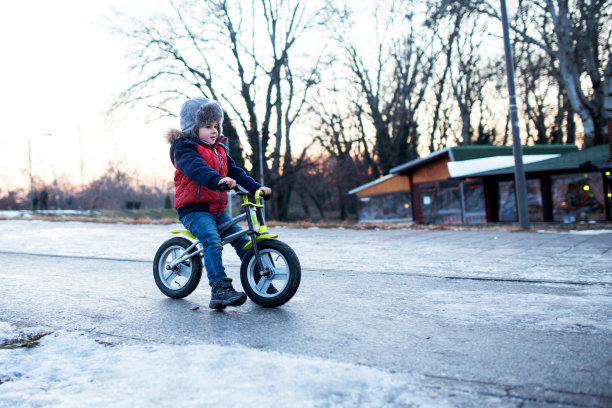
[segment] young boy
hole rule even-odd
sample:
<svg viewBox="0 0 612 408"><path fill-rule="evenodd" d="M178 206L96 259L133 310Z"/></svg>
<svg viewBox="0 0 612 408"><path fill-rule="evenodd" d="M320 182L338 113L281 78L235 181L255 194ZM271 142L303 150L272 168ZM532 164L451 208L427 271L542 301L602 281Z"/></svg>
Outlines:
<svg viewBox="0 0 612 408"><path fill-rule="evenodd" d="M182 224L198 238L203 245L205 266L212 293L209 307L215 309L223 309L228 306L240 306L246 301L246 293L234 291L231 278L227 277L222 262L222 245L218 227L232 219L224 210L227 204L227 193L218 191L218 185L225 184L231 188L238 183L252 193L260 190L267 195L271 194L271 189L260 185L237 166L227 153L227 148L223 143L226 139L222 134L223 111L219 103L200 97L189 100L183 104L180 113L181 130L172 129L167 132L167 139L171 143L170 158L175 168L175 209ZM242 249L249 239L244 235L241 239L236 239L231 243L241 260L245 253ZM237 225L233 225L223 236L230 235L242 229Z"/></svg>

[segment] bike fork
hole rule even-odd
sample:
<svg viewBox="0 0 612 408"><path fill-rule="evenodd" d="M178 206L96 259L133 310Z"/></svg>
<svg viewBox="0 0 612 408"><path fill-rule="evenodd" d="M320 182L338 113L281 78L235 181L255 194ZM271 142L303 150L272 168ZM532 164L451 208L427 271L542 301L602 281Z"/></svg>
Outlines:
<svg viewBox="0 0 612 408"><path fill-rule="evenodd" d="M259 267L261 276L268 276L270 273L264 265L258 248L257 241L257 235L254 231L259 228L258 222L257 221L261 219L261 216L256 209L255 212L255 217L253 217L252 209L246 206L246 211L247 215L246 219L249 226L250 231L253 231L250 235L251 241L257 264Z"/></svg>
<svg viewBox="0 0 612 408"><path fill-rule="evenodd" d="M258 249L256 240L256 236L255 235L251 237L253 248L256 259L256 261L260 268L260 272L265 270L261 256Z"/></svg>

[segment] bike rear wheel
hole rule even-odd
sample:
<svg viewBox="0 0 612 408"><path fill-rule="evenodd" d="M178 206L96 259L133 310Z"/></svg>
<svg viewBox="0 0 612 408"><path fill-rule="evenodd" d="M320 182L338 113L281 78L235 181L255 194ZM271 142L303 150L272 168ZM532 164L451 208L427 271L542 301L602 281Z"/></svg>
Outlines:
<svg viewBox="0 0 612 408"><path fill-rule="evenodd" d="M202 260L199 254L191 257L179 264L173 269L168 269L171 262L180 257L193 243L185 238L176 237L168 240L161 245L154 258L153 271L155 282L160 291L170 298L182 298L187 296L193 292L199 284L202 273ZM192 251L196 251L195 247Z"/></svg>
<svg viewBox="0 0 612 408"><path fill-rule="evenodd" d="M261 306L270 308L282 305L291 299L295 294L299 286L301 278L301 267L296 254L287 244L277 240L266 240L257 244L264 268L270 273L266 276L261 276L254 252L252 248L243 257L241 268L241 281L243 289L252 301ZM271 285L276 289L277 293L271 293Z"/></svg>

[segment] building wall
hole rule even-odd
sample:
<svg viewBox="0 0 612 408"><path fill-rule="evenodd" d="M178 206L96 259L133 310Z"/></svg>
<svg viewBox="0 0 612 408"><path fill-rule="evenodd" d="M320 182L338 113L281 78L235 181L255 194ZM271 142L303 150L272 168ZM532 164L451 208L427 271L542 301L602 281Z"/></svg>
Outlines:
<svg viewBox="0 0 612 408"><path fill-rule="evenodd" d="M409 177L405 176L398 175L393 177L386 181L380 183L371 187L364 189L356 193L357 197L361 197L379 194L406 191L410 191Z"/></svg>
<svg viewBox="0 0 612 408"><path fill-rule="evenodd" d="M414 169L413 174L413 183L420 183L433 181L446 180L450 178L450 175L448 171L447 164L450 160L447 155L435 160L420 167Z"/></svg>
<svg viewBox="0 0 612 408"><path fill-rule="evenodd" d="M418 183L413 184L413 207L418 207L414 212L415 221L425 224L478 224L486 222L486 213L483 184L479 179L467 182L451 179Z"/></svg>
<svg viewBox="0 0 612 408"><path fill-rule="evenodd" d="M410 206L410 192L406 191L405 191L358 197L358 217L360 222L378 222L397 221L408 222L412 221L412 212Z"/></svg>
<svg viewBox="0 0 612 408"><path fill-rule="evenodd" d="M478 176L467 178L460 185L459 180L451 180L447 165L450 160L447 153L441 152L435 157L410 162L403 172L370 187L357 192L361 207L360 217L377 219L390 217L406 219L411 215L405 211L410 209L415 223L478 223L516 220L514 192L511 175L496 174L486 177ZM584 170L561 166L576 163L574 156L581 152L569 153L565 161L559 162L560 168L547 170L543 176L541 168L533 168L528 184L528 196L529 214L532 221L551 221L564 222L610 220L612 209L612 179L608 167L586 174ZM481 157L480 151L477 157L464 157L464 159ZM384 197L385 193L397 197ZM586 162L586 157L579 156Z"/></svg>

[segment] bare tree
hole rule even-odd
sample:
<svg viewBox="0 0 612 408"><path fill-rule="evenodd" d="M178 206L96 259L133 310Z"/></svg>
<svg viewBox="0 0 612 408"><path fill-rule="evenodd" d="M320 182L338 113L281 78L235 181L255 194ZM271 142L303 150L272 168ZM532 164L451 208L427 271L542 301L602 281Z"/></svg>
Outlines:
<svg viewBox="0 0 612 408"><path fill-rule="evenodd" d="M445 60L438 58L437 69L432 74L436 77L437 87L434 91L434 98L432 120L429 141L429 151L433 152L441 147L446 147L449 128L449 122L447 119L447 115L448 108L444 108L448 98L446 97L447 89L450 85L448 79L450 75L454 45L460 30L463 14L457 13L453 17L449 26L450 28L444 37L441 33L445 31L444 25L440 23L440 19L433 13L425 23L436 33L436 37L442 49L442 55ZM438 74L440 66L442 66L442 72ZM435 137L438 133L439 137Z"/></svg>
<svg viewBox="0 0 612 408"><path fill-rule="evenodd" d="M554 116L554 106L556 101L551 93L560 91L554 88L554 79L548 74L549 58L541 53L530 44L524 42L515 45L517 61L516 68L519 90L524 96L522 107L528 122L527 131L527 139L537 144L548 144L548 129L553 127L550 122L559 119L559 115ZM562 107L558 104L557 111Z"/></svg>
<svg viewBox="0 0 612 408"><path fill-rule="evenodd" d="M612 28L609 22L612 17L612 2L604 0L544 0L520 0L518 9L519 13L531 13L531 24L524 26L514 24L510 27L521 40L536 45L555 61L559 71L562 86L573 109L580 116L584 130L584 146L592 146L606 142L607 123L612 120L612 112L605 109L604 83L612 74ZM453 9L466 9L501 20L498 10L498 4L489 0L447 0L444 4L451 4Z"/></svg>
<svg viewBox="0 0 612 408"><path fill-rule="evenodd" d="M315 139L327 154L327 158L320 157L318 162L327 168L327 177L335 188L336 201L339 212L340 219L347 220L351 203L348 196L348 190L366 182L374 164L370 155L368 143L365 139L365 135L359 123L359 112L349 111L342 104L344 100L339 89L325 89L325 97L320 89L310 108L318 121L315 130Z"/></svg>
<svg viewBox="0 0 612 408"><path fill-rule="evenodd" d="M296 47L297 41L318 23L318 13L299 0L279 2L268 0L253 1L249 4L228 0L213 0L202 2L168 0L175 15L157 15L143 21L128 18L129 24L120 24L119 34L132 41L134 64L133 68L138 80L118 97L117 107L143 103L164 115L173 115L169 105L178 99L183 100L195 93L218 100L226 107L229 120L223 132L227 135L242 133L246 137L249 163L255 178L259 178L263 168L265 182L276 190L273 208L275 217L282 219L285 215L291 194L291 178L299 168L299 157L294 159L291 142L291 131L295 122L301 115L309 89L317 82L317 57L302 58ZM230 138L232 156L241 155L239 138ZM237 129L231 119L239 123ZM292 62L294 58L300 63Z"/></svg>
<svg viewBox="0 0 612 408"><path fill-rule="evenodd" d="M341 57L345 66L350 72L348 81L353 92L348 105L358 107L357 112L360 120L366 119L375 132L375 141L372 147L372 155L377 165L374 172L375 176L386 173L393 167L418 156L417 149L419 141L418 129L419 125L418 117L433 70L436 54L433 49L432 36L423 35L424 26L417 24L414 10L418 9L415 1L401 2L391 1L383 7L377 6L373 24L377 30L377 47L374 52L365 51L353 38L351 33L356 23L349 7L341 8L329 1L328 10L331 14L329 26L330 33L342 51Z"/></svg>
<svg viewBox="0 0 612 408"><path fill-rule="evenodd" d="M458 142L463 145L478 144L488 144L492 141L490 132L486 132L482 119L482 113L479 117L479 123L477 129L473 124L474 108L480 105L481 111L484 104L483 88L500 73L500 62L485 57L485 51L483 31L483 25L472 16L466 16L462 21L464 29L459 30L456 41L452 44L455 48L454 57L451 61L450 78L451 88L459 110L461 121L461 136Z"/></svg>
<svg viewBox="0 0 612 408"><path fill-rule="evenodd" d="M318 23L317 17L318 11L310 17L306 15L305 3L297 2L293 4L286 2L288 6L283 8L283 2L277 3L270 0L262 0L263 10L274 63L269 73L270 81L267 88L266 99L266 114L262 130L263 136L262 141L265 141L269 132L270 118L273 113L276 117L275 130L275 142L272 154L272 165L271 169L272 183L280 187L275 197L275 215L280 219L286 218L296 173L303 167L306 155L305 148L299 158L294 162L292 154L291 139L291 131L295 122L302 113L310 90L318 81L318 72L320 57L319 53L310 69L303 72L301 77L294 71L290 51L299 37ZM274 91L274 103L271 98Z"/></svg>
<svg viewBox="0 0 612 408"><path fill-rule="evenodd" d="M491 144L501 142L497 140L498 128L502 128L498 120L499 114L495 110L493 101L500 99L499 79L503 71L502 62L491 43L487 22L461 4L453 1L427 1L427 7L430 11L427 22L434 30L438 45L442 50L443 58L438 58L436 72L440 73L438 85L432 97L433 101L432 105L429 148L431 152L438 147L445 147L454 141L448 139L454 136L456 143L465 145L476 144Z"/></svg>
<svg viewBox="0 0 612 408"><path fill-rule="evenodd" d="M189 19L199 8L193 3L178 4L173 0L167 0L172 14L157 12L143 18L132 17L117 12L110 28L115 34L126 40L129 55L133 62L130 68L134 76L134 83L118 95L111 108L113 113L140 105L148 107L153 117L177 117L177 104L191 97L200 96L216 100L224 99L224 94L216 91L216 83L222 80L211 68L217 63L216 45L211 34L211 25L191 24ZM239 138L234 137L237 133L231 117L226 112L223 131L228 137L230 149L233 157L239 165L243 165L242 148Z"/></svg>

